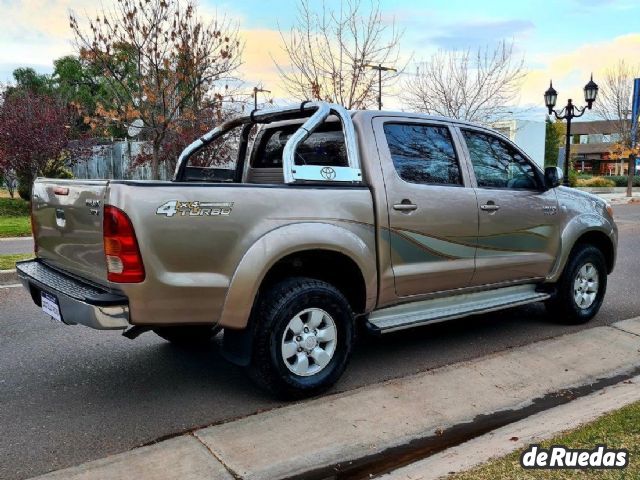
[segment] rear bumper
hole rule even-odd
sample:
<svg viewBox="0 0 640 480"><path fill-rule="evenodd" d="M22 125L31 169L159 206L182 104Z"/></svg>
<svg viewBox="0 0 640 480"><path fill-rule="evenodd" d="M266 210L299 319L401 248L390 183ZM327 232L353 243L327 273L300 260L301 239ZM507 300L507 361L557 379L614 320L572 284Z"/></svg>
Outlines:
<svg viewBox="0 0 640 480"><path fill-rule="evenodd" d="M42 291L55 295L58 301L63 322L70 325L80 324L96 329L123 329L129 327L129 312L128 299L124 296L111 293L83 280L63 273L36 259L16 263L17 274L21 282L30 292L35 304L40 305Z"/></svg>

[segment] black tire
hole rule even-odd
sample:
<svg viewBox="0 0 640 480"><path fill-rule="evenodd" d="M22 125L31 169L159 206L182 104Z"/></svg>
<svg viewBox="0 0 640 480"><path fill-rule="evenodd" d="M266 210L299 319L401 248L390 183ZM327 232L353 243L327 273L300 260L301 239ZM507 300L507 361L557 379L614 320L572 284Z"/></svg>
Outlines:
<svg viewBox="0 0 640 480"><path fill-rule="evenodd" d="M349 303L341 292L329 283L309 278L295 277L276 284L262 294L256 306L252 319L254 334L252 357L248 370L250 377L259 385L278 397L286 399L298 399L316 395L328 389L338 380L344 371L351 356L354 336L354 318ZM283 338L291 320L305 310L311 308L320 309L329 314L335 325L336 338L335 349L329 362L318 372L309 376L303 376L293 373L285 364L282 351Z"/></svg>
<svg viewBox="0 0 640 480"><path fill-rule="evenodd" d="M212 339L221 329L220 327L208 325L188 325L186 326L171 326L154 328L152 331L162 338L174 344L182 346L203 346L209 343Z"/></svg>
<svg viewBox="0 0 640 480"><path fill-rule="evenodd" d="M601 307L607 287L607 269L604 254L597 248L588 244L581 244L574 247L561 278L556 286L556 292L553 298L547 301L547 309L555 321L565 324L582 324L587 322L595 316ZM587 308L581 308L576 301L574 295L574 282L581 268L587 264L594 265L598 275L598 289L594 300Z"/></svg>

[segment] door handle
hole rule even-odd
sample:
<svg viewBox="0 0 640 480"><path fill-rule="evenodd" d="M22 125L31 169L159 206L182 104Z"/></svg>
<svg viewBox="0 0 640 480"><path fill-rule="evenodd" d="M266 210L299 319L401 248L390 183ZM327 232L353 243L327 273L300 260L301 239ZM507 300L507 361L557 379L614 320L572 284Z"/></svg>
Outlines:
<svg viewBox="0 0 640 480"><path fill-rule="evenodd" d="M393 209L399 211L412 211L417 209L417 205L412 203L407 199L403 199L401 203L393 205Z"/></svg>
<svg viewBox="0 0 640 480"><path fill-rule="evenodd" d="M500 209L500 206L492 203L488 203L490 204L481 205L480 208L481 210L486 211L492 212L496 211Z"/></svg>

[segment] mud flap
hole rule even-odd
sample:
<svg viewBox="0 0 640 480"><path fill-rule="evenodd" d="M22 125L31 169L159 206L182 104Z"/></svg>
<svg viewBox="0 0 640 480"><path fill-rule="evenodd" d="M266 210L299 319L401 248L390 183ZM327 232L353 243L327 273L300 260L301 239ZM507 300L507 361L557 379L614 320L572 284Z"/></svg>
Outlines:
<svg viewBox="0 0 640 480"><path fill-rule="evenodd" d="M225 328L224 331L222 347L222 356L228 361L236 365L244 367L248 366L251 361L253 341L253 329L249 328L246 328L242 330L236 330Z"/></svg>

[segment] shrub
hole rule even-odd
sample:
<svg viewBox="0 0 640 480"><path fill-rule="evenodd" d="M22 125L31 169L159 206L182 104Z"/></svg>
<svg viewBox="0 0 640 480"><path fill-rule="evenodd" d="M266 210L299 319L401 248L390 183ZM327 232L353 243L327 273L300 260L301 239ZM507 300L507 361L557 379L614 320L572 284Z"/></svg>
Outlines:
<svg viewBox="0 0 640 480"><path fill-rule="evenodd" d="M610 179L616 183L614 184L618 187L626 187L627 185L628 180L628 176L608 176L607 179ZM637 175L633 177L633 186L636 187L640 187L640 176Z"/></svg>
<svg viewBox="0 0 640 480"><path fill-rule="evenodd" d="M616 185L614 181L604 177L593 177L589 179L585 179L581 178L576 180L577 186L582 187L615 187Z"/></svg>
<svg viewBox="0 0 640 480"><path fill-rule="evenodd" d="M29 203L20 199L0 198L0 217L15 217L26 216L30 215Z"/></svg>
<svg viewBox="0 0 640 480"><path fill-rule="evenodd" d="M569 171L569 186L573 188L574 188L579 185L577 185L578 176L576 171L572 169L570 170Z"/></svg>
<svg viewBox="0 0 640 480"><path fill-rule="evenodd" d="M41 176L48 178L71 179L74 177L71 170L59 162L48 162L42 171ZM18 174L18 193L21 198L29 201L31 198L31 190L33 182L35 179L30 172L22 172Z"/></svg>

